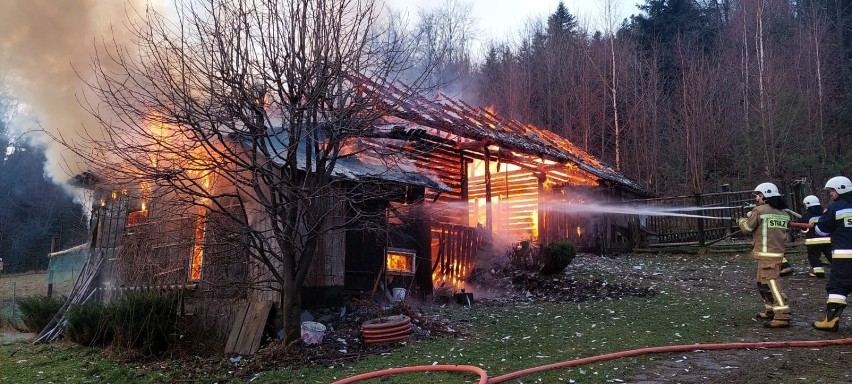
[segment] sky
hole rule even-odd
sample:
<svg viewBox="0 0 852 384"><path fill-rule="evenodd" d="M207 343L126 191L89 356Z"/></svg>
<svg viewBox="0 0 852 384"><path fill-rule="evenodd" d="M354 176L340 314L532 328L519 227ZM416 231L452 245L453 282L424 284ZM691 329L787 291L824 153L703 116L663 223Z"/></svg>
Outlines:
<svg viewBox="0 0 852 384"><path fill-rule="evenodd" d="M504 41L515 36L530 19L544 20L556 10L559 0L455 0L472 3L472 15L477 23L480 34L479 38L480 42L491 40ZM569 12L578 20L578 24L585 25L591 30L602 30L603 13L602 8L606 0L563 0ZM409 18L413 22L419 8L437 7L444 4L446 0L384 0L390 8L407 10ZM615 19L620 21L632 14L639 14L636 3L644 3L644 0L612 0L615 7Z"/></svg>

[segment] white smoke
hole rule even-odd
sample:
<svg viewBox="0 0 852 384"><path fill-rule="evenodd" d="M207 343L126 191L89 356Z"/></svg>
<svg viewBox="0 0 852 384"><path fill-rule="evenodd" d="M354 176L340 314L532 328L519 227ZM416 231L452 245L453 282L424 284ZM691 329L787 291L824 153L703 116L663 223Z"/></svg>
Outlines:
<svg viewBox="0 0 852 384"><path fill-rule="evenodd" d="M12 124L12 129L29 141L44 146L46 153L45 174L62 186L72 177L87 169L86 165L71 152L40 131L45 131L72 141L80 141L82 132L98 137L98 123L79 105L85 91L84 80L92 79L91 58L97 45L114 39L120 44L128 38L124 28L127 18L146 6L141 0L127 1L73 0L28 0L24 1L0 1L0 67L4 68L11 94L21 105Z"/></svg>

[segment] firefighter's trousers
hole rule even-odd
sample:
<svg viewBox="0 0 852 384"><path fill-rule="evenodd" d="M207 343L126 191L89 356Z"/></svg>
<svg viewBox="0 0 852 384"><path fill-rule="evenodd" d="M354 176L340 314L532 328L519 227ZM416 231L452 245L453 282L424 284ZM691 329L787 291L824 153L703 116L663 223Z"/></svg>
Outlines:
<svg viewBox="0 0 852 384"><path fill-rule="evenodd" d="M774 259L757 258L757 280L759 291L767 311L772 311L775 320L785 321L789 321L791 317L791 312L787 301L787 297L783 292L781 285L780 275L781 265L781 258Z"/></svg>

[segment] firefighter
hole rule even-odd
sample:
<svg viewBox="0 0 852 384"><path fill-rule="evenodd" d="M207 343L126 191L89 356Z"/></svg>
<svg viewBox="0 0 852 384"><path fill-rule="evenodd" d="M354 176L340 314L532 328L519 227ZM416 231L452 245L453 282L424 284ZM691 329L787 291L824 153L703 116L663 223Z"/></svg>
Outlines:
<svg viewBox="0 0 852 384"><path fill-rule="evenodd" d="M757 280L758 290L764 302L765 310L756 316L758 320L764 320L763 326L770 328L789 327L791 315L786 296L782 290L780 282L780 274L790 216L784 211L787 207L776 185L772 183L766 182L757 186L754 191L756 207L749 213L748 218L741 218L738 222L739 228L745 233L752 233L753 239L753 248L752 255L757 261Z"/></svg>
<svg viewBox="0 0 852 384"><path fill-rule="evenodd" d="M825 187L832 201L828 206L826 211L815 224L813 229L819 236L830 236L832 249L832 267L826 287L827 297L826 311L823 319L814 322L813 326L819 330L836 332L839 328L839 320L841 314L847 305L847 298L852 290L852 192L852 183L849 178L842 176L836 176L827 181Z"/></svg>
<svg viewBox="0 0 852 384"><path fill-rule="evenodd" d="M824 255L828 262L831 263L831 248L830 237L818 235L813 229L805 229L804 232L808 259L811 269L809 276L821 278L825 278L825 270L820 256ZM818 197L814 195L809 195L803 199L803 203L806 208L801 220L807 223L814 224L819 220L825 210L822 206Z"/></svg>

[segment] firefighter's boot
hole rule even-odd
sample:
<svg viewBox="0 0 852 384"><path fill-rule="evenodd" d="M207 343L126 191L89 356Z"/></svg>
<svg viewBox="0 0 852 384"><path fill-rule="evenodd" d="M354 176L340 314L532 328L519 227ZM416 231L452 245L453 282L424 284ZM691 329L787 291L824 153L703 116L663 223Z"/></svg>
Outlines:
<svg viewBox="0 0 852 384"><path fill-rule="evenodd" d="M779 285L777 281L773 279L766 284L759 284L759 290L764 298L764 302L767 308L766 317L763 326L767 328L782 328L789 327L791 315L789 307L786 302L786 296L782 293Z"/></svg>
<svg viewBox="0 0 852 384"><path fill-rule="evenodd" d="M774 301L772 295L771 290L768 284L764 284L758 283L758 289L761 296L764 302L765 310L755 315L756 320L772 320L774 317L774 312L772 308L772 304Z"/></svg>
<svg viewBox="0 0 852 384"><path fill-rule="evenodd" d="M783 319L779 317L774 317L770 320L764 322L763 324L765 328L785 328L790 326L789 313L787 318Z"/></svg>
<svg viewBox="0 0 852 384"><path fill-rule="evenodd" d="M839 324L840 316L847 304L835 303L828 303L826 307L825 319L813 322L813 327L819 330L834 332L839 331Z"/></svg>
<svg viewBox="0 0 852 384"><path fill-rule="evenodd" d="M765 311L757 313L754 317L758 320L772 320L774 317L774 311L773 311L771 306L766 306Z"/></svg>

